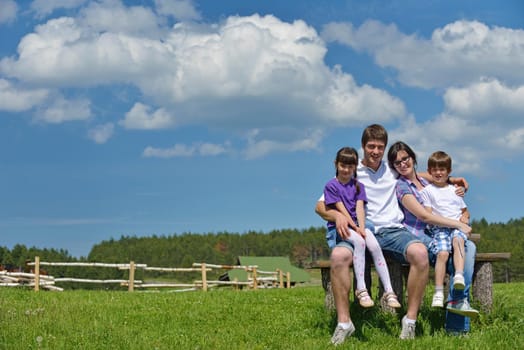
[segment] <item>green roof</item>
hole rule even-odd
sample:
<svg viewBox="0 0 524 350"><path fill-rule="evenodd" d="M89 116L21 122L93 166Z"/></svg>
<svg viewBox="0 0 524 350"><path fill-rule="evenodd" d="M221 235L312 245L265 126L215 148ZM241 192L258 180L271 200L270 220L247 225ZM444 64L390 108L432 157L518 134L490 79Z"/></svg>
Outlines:
<svg viewBox="0 0 524 350"><path fill-rule="evenodd" d="M283 271L284 278L288 271L290 274L290 282L306 282L310 280L309 274L304 270L292 265L288 257L268 257L246 256L240 256L238 259L238 264L244 266L257 266L257 271L263 271L267 272L279 269ZM246 271L238 269L229 270L228 273L230 280L237 278L239 282L246 282L248 276ZM265 275L258 275L259 277L263 277Z"/></svg>

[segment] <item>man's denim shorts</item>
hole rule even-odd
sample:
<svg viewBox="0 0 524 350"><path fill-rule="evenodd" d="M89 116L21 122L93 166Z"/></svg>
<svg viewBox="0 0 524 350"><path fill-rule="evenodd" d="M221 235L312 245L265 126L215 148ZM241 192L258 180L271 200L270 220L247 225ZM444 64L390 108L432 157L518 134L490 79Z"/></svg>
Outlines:
<svg viewBox="0 0 524 350"><path fill-rule="evenodd" d="M351 242L342 239L338 233L335 227L328 229L326 233L326 240L328 245L330 249L334 249L336 247L343 247L349 249L352 253L354 249L354 248Z"/></svg>
<svg viewBox="0 0 524 350"><path fill-rule="evenodd" d="M388 227L377 230L379 231L374 234L381 247L385 256L389 256L402 263L407 263L406 254L408 246L414 243L423 243L420 239L403 227Z"/></svg>

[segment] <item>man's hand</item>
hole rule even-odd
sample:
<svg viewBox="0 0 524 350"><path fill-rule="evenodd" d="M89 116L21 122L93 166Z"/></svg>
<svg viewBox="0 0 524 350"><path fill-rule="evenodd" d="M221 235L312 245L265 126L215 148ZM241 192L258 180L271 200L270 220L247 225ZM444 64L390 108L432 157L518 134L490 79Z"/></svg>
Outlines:
<svg viewBox="0 0 524 350"><path fill-rule="evenodd" d="M337 231L341 238L345 240L349 239L349 238L351 234L349 229L349 225L350 223L347 217L338 211L336 215L336 220L335 222Z"/></svg>
<svg viewBox="0 0 524 350"><path fill-rule="evenodd" d="M462 177L449 177L449 182L454 185L456 189L455 192L458 196L463 197L467 191L469 187L469 185L466 179Z"/></svg>

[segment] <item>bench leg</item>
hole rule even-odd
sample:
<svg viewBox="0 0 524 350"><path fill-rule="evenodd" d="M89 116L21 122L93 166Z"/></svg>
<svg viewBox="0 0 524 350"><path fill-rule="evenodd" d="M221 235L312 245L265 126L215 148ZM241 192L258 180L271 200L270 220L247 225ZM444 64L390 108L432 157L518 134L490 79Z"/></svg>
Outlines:
<svg viewBox="0 0 524 350"><path fill-rule="evenodd" d="M330 275L330 268L321 268L321 271L322 285L325 292L325 297L324 304L326 309L329 310L335 310L335 307L334 298L331 286Z"/></svg>
<svg viewBox="0 0 524 350"><path fill-rule="evenodd" d="M493 281L493 275L492 266L491 262L476 262L474 271L473 280L472 292L474 299L479 301L481 306L482 311L486 312L490 312L492 307L493 299L492 291Z"/></svg>

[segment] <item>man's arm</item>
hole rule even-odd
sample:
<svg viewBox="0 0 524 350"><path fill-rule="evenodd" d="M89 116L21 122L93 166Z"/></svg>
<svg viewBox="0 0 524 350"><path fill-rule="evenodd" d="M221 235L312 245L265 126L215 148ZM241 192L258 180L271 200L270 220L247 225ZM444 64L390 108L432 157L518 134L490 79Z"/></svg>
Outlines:
<svg viewBox="0 0 524 350"><path fill-rule="evenodd" d="M316 203L315 212L322 218L327 221L335 222L337 231L343 239L348 239L350 235L349 226L349 222L345 216L341 213L335 209L330 208L326 206L324 201L320 200Z"/></svg>

